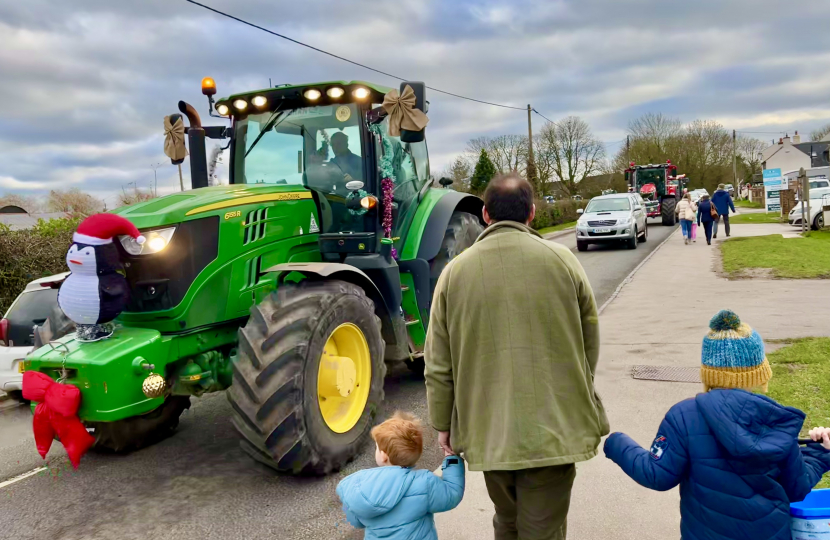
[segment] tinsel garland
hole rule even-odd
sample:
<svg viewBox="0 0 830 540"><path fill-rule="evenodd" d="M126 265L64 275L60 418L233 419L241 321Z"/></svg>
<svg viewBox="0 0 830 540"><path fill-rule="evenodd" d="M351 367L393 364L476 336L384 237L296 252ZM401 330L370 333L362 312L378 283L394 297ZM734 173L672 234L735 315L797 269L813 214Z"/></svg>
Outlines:
<svg viewBox="0 0 830 540"><path fill-rule="evenodd" d="M382 179L381 182L383 213L382 225L385 238L392 238L392 226L393 194L395 179L393 165L392 161L394 152L392 142L383 133L380 125L374 124L370 129L381 138L383 149L383 154L379 161L379 166ZM392 255L396 260L398 257L397 251L393 245L392 250Z"/></svg>

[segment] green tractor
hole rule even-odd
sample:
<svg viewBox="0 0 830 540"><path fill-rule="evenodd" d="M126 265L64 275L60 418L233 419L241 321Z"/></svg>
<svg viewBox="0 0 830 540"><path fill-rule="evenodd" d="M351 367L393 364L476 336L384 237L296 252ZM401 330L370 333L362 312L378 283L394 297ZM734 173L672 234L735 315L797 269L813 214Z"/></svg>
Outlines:
<svg viewBox="0 0 830 540"><path fill-rule="evenodd" d="M369 433L382 399L387 362L407 362L414 370L423 369L423 351L434 285L449 261L473 243L483 229L481 199L449 189L450 180L441 179L439 188L430 176L425 131L401 131L399 136L389 136L389 117L381 105L390 88L357 81L282 86L238 94L214 102L215 84L209 78L202 82L212 115L231 119L231 126L203 127L195 108L181 101L178 109L187 117L192 189L114 210L138 226L147 241L139 246L127 236L116 240L132 295L112 337L98 342L81 342L71 333L40 348L26 360L25 369L43 372L81 388L80 418L94 436L96 448L119 452L141 448L171 434L192 396L226 389L242 448L255 459L275 469L300 474L326 474L339 469L356 455ZM229 140L230 185L208 186L204 137ZM424 83L407 82L416 95L415 109L427 112Z"/></svg>

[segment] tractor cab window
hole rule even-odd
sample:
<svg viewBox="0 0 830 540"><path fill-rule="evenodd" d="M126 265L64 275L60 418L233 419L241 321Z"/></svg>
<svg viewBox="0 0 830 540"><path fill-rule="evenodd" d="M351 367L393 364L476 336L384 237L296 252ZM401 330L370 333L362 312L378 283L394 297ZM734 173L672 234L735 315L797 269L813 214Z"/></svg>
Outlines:
<svg viewBox="0 0 830 540"><path fill-rule="evenodd" d="M388 130L388 118L385 118L380 125L380 131L384 139L391 143L391 160L394 185L393 190L393 236L401 236L401 231L406 231L415 213L417 196L429 177L429 163L426 142L412 143L401 142L400 137L390 137ZM379 157L384 155L386 146L377 141L377 151ZM382 179L378 171L378 185Z"/></svg>

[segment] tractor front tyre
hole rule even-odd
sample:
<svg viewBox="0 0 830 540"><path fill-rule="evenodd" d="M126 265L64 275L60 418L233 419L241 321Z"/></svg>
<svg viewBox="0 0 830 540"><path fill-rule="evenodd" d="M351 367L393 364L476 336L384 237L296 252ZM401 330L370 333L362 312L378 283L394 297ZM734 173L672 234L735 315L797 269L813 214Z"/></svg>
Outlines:
<svg viewBox="0 0 830 540"><path fill-rule="evenodd" d="M105 452L127 452L137 450L156 443L172 435L178 425L181 414L190 407L190 397L172 395L167 397L162 405L147 414L140 415L113 422L86 422L86 428L92 428L91 434L96 438L92 449Z"/></svg>
<svg viewBox="0 0 830 540"><path fill-rule="evenodd" d="M386 369L380 319L375 314L374 304L360 287L340 280L307 281L296 284L285 283L251 310L249 321L240 329L238 354L233 363L233 383L227 393L233 410L233 424L241 436L241 448L254 459L274 469L295 474L321 475L337 471L354 458L366 440L384 396L383 386Z"/></svg>
<svg viewBox="0 0 830 540"><path fill-rule="evenodd" d="M675 198L665 198L661 201L660 205L662 221L662 225L667 226L674 226L676 223L675 207L677 202Z"/></svg>

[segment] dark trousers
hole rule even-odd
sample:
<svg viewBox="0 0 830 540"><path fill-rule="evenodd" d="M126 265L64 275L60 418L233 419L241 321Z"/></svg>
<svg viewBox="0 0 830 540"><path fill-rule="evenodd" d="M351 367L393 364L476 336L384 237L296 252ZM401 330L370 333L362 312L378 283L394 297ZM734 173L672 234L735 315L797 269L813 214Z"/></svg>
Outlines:
<svg viewBox="0 0 830 540"><path fill-rule="evenodd" d="M721 218L722 220L723 218L725 231L726 236L730 236L730 230L729 215L719 215L717 219L713 223L713 235L716 236L718 229L718 224Z"/></svg>
<svg viewBox="0 0 830 540"><path fill-rule="evenodd" d="M489 495L495 506L495 514L493 521L495 532L495 540L562 540L566 539L567 521L571 492L577 469L574 464L536 468L513 471L485 471L484 476Z"/></svg>
<svg viewBox="0 0 830 540"><path fill-rule="evenodd" d="M708 244L711 243L713 228L714 221L708 221L710 222L703 221L702 225L704 229L706 238Z"/></svg>

